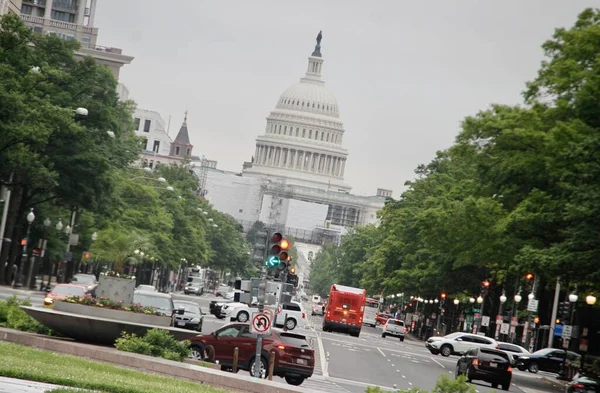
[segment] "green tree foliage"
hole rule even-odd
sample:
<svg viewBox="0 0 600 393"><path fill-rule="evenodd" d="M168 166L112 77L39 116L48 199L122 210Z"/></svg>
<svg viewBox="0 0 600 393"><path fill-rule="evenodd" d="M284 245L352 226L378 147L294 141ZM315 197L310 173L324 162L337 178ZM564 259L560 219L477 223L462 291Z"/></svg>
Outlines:
<svg viewBox="0 0 600 393"><path fill-rule="evenodd" d="M600 280L600 271L597 267L600 253L600 123L600 10L585 10L571 29L556 29L552 39L543 44L546 57L536 78L527 84L524 106L493 105L488 109L466 118L453 146L437 153L431 163L417 167L415 180L406 183L407 189L398 200L390 200L379 214L380 226L371 228L362 228L344 236L340 246L327 245L316 257L310 275L311 287L323 296L333 282L367 288L370 294L405 292L435 297L442 291L457 296L476 293L482 280L491 279L494 286L510 286L527 271L534 271L544 282L553 281L557 276L566 277L582 289L592 289Z"/></svg>

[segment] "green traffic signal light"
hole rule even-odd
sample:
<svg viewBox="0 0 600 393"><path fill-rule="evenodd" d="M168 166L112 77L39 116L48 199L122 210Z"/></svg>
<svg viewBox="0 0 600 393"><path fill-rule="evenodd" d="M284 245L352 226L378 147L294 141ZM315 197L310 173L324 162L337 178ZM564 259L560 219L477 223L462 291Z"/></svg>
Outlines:
<svg viewBox="0 0 600 393"><path fill-rule="evenodd" d="M279 257L274 255L275 256L271 256L266 260L265 265L267 268L271 268L276 267L280 265L281 261Z"/></svg>

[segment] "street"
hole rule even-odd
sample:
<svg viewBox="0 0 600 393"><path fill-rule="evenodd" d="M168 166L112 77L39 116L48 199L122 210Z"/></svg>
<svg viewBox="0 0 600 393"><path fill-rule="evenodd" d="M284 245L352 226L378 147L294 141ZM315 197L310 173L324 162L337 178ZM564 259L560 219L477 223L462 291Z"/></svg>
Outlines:
<svg viewBox="0 0 600 393"><path fill-rule="evenodd" d="M49 390L58 388L59 386L48 384L29 381L17 379L10 378L0 377L0 393L43 393Z"/></svg>
<svg viewBox="0 0 600 393"><path fill-rule="evenodd" d="M428 391L432 389L440 376L445 374L454 379L457 356L446 357L431 355L422 342L407 336L404 342L391 338L382 339L379 329L364 326L359 339L348 335L323 332L320 327L322 317L310 317L315 331L307 332L308 336L313 339L316 349L321 350L321 342L323 354L317 354L317 368L314 372L320 375L306 381L303 386L316 388L325 381L331 386L326 391L353 392L364 392L367 386L379 386L385 389L409 389L415 387ZM551 374L544 374L548 379L543 378L542 373L536 374L514 370L510 391L527 393L548 392L558 392L563 390L558 383L549 381L556 377ZM473 381L478 393L494 391L488 383ZM318 361L322 356L325 361Z"/></svg>
<svg viewBox="0 0 600 393"><path fill-rule="evenodd" d="M316 362L314 376L303 383L302 387L321 391L363 393L368 386L379 386L385 389L408 389L415 387L425 390L431 390L440 376L446 374L453 379L457 356L446 357L432 355L424 346L424 343L409 336L402 342L393 338L382 338L378 328L363 326L361 334L358 338L343 334L322 332L321 327L322 317L308 315L308 327L297 333L305 334L315 349ZM527 393L550 392L563 391L556 382L550 382L556 377L551 374L535 374L513 370L512 385L510 391ZM208 313L211 300L223 300L213 295L193 296L174 293L172 298L197 302L205 314L203 323L202 334L207 334L223 326L227 321L219 319ZM2 287L0 291L0 300L5 300L15 294L21 300L30 299L34 306L42 306L44 294L36 291L25 291ZM478 393L494 391L489 384L475 380L474 384ZM308 309L309 304L305 304L303 308Z"/></svg>

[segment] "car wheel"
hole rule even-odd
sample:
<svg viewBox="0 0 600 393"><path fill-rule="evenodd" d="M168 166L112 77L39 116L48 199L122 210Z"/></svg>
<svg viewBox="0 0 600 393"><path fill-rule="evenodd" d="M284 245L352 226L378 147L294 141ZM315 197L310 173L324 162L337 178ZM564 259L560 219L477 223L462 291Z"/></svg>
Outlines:
<svg viewBox="0 0 600 393"><path fill-rule="evenodd" d="M502 388L504 391L508 391L510 386L510 382L506 383L504 383L502 384Z"/></svg>
<svg viewBox="0 0 600 393"><path fill-rule="evenodd" d="M237 316L237 321L242 323L247 322L249 318L249 314L245 311L241 311Z"/></svg>
<svg viewBox="0 0 600 393"><path fill-rule="evenodd" d="M517 366L518 370L522 371L526 371L527 368L526 367L521 365L522 366Z"/></svg>
<svg viewBox="0 0 600 393"><path fill-rule="evenodd" d="M198 361L203 361L206 357L206 353L204 345L200 344L192 344L191 348L191 352L189 356L192 359Z"/></svg>
<svg viewBox="0 0 600 393"><path fill-rule="evenodd" d="M292 318L288 318L286 321L285 326L287 330L294 330L297 324L296 320Z"/></svg>
<svg viewBox="0 0 600 393"><path fill-rule="evenodd" d="M267 378L267 374L268 366L267 361L263 358L261 356L260 361L260 379ZM254 368L255 368L256 357L254 357L250 363L249 368L249 372L252 377L256 376Z"/></svg>
<svg viewBox="0 0 600 393"><path fill-rule="evenodd" d="M457 365L455 371L455 378L458 378L462 373L460 372L460 368L458 364Z"/></svg>
<svg viewBox="0 0 600 393"><path fill-rule="evenodd" d="M539 367L537 363L536 362L532 362L529 366L528 371L532 373L538 373L539 369Z"/></svg>
<svg viewBox="0 0 600 393"><path fill-rule="evenodd" d="M469 383L472 383L473 378L472 377L472 368L469 366L466 371L466 376Z"/></svg>
<svg viewBox="0 0 600 393"><path fill-rule="evenodd" d="M382 333L381 337L384 338L386 338L386 333Z"/></svg>
<svg viewBox="0 0 600 393"><path fill-rule="evenodd" d="M400 341L403 342L404 341L404 337L400 337Z"/></svg>
<svg viewBox="0 0 600 393"><path fill-rule="evenodd" d="M304 377L292 376L285 376L285 379L287 383L294 386L298 386L302 384L305 378Z"/></svg>
<svg viewBox="0 0 600 393"><path fill-rule="evenodd" d="M494 389L497 389L498 388L498 384L496 383L491 383L491 387Z"/></svg>
<svg viewBox="0 0 600 393"><path fill-rule="evenodd" d="M445 357L449 357L452 353L452 348L450 345L446 344L442 346L440 350L441 354Z"/></svg>

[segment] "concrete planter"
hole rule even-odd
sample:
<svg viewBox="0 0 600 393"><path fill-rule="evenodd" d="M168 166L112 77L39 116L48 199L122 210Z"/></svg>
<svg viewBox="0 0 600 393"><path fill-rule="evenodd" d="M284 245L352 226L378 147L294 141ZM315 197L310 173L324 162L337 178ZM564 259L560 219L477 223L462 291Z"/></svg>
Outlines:
<svg viewBox="0 0 600 393"><path fill-rule="evenodd" d="M108 319L144 325L167 327L171 325L171 317L160 316L110 309L94 306L90 306L60 301L56 301L54 304L54 309L58 311L85 316L90 317Z"/></svg>
<svg viewBox="0 0 600 393"><path fill-rule="evenodd" d="M117 302L121 302L125 305L129 305L133 304L133 297L135 289L135 280L114 277L100 276L98 286L96 290L96 296L109 299Z"/></svg>

